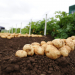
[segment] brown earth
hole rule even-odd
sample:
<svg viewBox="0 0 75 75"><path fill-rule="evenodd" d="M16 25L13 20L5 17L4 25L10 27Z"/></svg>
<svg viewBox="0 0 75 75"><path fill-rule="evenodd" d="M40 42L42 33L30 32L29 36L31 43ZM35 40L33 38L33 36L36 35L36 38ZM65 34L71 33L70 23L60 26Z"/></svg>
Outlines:
<svg viewBox="0 0 75 75"><path fill-rule="evenodd" d="M40 43L42 41L47 41L45 42L52 40L51 36L47 36L49 37L40 37L42 38L34 37L35 38L31 37L21 37L13 38L9 40L8 39L4 39L0 38L0 75L75 75L75 50L70 53L68 57L62 57L62 56L59 58L55 60L53 60L49 58L44 55L44 56L37 55L31 56L33 57L29 56L25 58L23 58L15 57L15 52L20 49L22 49L25 44L31 44L33 42L38 42Z"/></svg>

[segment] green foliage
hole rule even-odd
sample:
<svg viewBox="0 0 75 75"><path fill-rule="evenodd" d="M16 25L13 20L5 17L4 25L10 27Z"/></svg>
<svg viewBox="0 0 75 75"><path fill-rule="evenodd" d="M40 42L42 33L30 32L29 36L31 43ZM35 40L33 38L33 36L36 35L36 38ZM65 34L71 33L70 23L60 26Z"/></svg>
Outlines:
<svg viewBox="0 0 75 75"><path fill-rule="evenodd" d="M52 35L52 37L57 38L65 38L69 37L73 35L75 35L75 12L74 14L70 14L70 15L67 13L63 11L64 12L58 11L56 11L55 14L55 18L51 17L53 18L48 18L47 21L47 29L46 34L48 35ZM41 20L35 22L31 22L31 34L42 34L43 36L44 32L45 24L45 19ZM29 33L29 26L27 26L21 30L21 32L22 34ZM17 28L17 34L18 33L20 33L20 28ZM13 31L14 33L16 28L13 28ZM12 29L10 29L11 34L12 33ZM27 25L30 25L30 21L29 24Z"/></svg>
<svg viewBox="0 0 75 75"><path fill-rule="evenodd" d="M21 33L24 34L28 33L29 35L29 26L24 27L26 28L21 29Z"/></svg>

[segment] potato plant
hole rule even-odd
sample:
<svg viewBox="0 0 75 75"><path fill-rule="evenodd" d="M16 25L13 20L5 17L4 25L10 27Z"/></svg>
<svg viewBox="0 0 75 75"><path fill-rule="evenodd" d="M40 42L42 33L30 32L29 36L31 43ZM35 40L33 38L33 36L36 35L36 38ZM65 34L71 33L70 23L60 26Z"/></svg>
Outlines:
<svg viewBox="0 0 75 75"><path fill-rule="evenodd" d="M75 12L74 14L70 14L70 15L67 13L63 11L62 12L60 11L56 11L55 14L55 18L51 17L53 18L48 18L47 21L47 29L46 34L49 35L50 35L55 38L65 38L69 37L73 35L75 35L74 31L75 33ZM44 34L45 20L44 18L43 20L41 20L34 22L32 20L31 25L31 34L42 34L43 35ZM29 28L30 22L29 22L28 26L27 26L21 30L22 32L22 34L29 33ZM20 32L20 28L18 28L17 31L18 34ZM14 27L13 32L15 32L15 28ZM10 33L12 30L13 29L10 29Z"/></svg>

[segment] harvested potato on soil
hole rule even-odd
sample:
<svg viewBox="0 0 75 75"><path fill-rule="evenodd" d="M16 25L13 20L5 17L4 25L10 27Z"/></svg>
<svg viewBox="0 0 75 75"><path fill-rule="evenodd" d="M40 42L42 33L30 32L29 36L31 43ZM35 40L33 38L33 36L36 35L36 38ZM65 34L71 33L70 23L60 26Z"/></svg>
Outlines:
<svg viewBox="0 0 75 75"><path fill-rule="evenodd" d="M73 40L74 45L75 47L75 40Z"/></svg>
<svg viewBox="0 0 75 75"><path fill-rule="evenodd" d="M26 52L22 50L18 50L15 55L16 56L22 58L23 57L27 57L27 52Z"/></svg>
<svg viewBox="0 0 75 75"><path fill-rule="evenodd" d="M53 45L52 41L49 41L48 40L47 45Z"/></svg>
<svg viewBox="0 0 75 75"><path fill-rule="evenodd" d="M60 40L64 41L65 44L66 40L67 39L62 39Z"/></svg>
<svg viewBox="0 0 75 75"><path fill-rule="evenodd" d="M29 44L27 44L23 46L23 50L27 52L27 55L32 55L30 56L34 55L34 48Z"/></svg>
<svg viewBox="0 0 75 75"><path fill-rule="evenodd" d="M38 37L42 37L42 35L38 35Z"/></svg>
<svg viewBox="0 0 75 75"><path fill-rule="evenodd" d="M44 48L40 46L38 46L34 48L34 51L36 55L44 55Z"/></svg>
<svg viewBox="0 0 75 75"><path fill-rule="evenodd" d="M65 44L64 40L58 39L54 39L52 42L55 47L60 48L65 45Z"/></svg>
<svg viewBox="0 0 75 75"><path fill-rule="evenodd" d="M71 48L68 46L64 46L59 49L59 50L61 54L61 55L66 56L68 56L69 52L70 54Z"/></svg>
<svg viewBox="0 0 75 75"><path fill-rule="evenodd" d="M2 35L1 34L1 38L6 38L8 36Z"/></svg>
<svg viewBox="0 0 75 75"><path fill-rule="evenodd" d="M14 38L11 36L7 36L7 40L8 39Z"/></svg>
<svg viewBox="0 0 75 75"><path fill-rule="evenodd" d="M43 44L42 46L44 49L45 50L47 46L47 43Z"/></svg>
<svg viewBox="0 0 75 75"><path fill-rule="evenodd" d="M74 48L74 44L72 39L68 38L67 40L66 38L66 45L68 45L71 49L73 52Z"/></svg>
<svg viewBox="0 0 75 75"><path fill-rule="evenodd" d="M56 59L60 57L61 55L60 51L54 46L52 45L47 45L45 52L46 56L52 59Z"/></svg>
<svg viewBox="0 0 75 75"><path fill-rule="evenodd" d="M75 40L75 36L71 36L71 39L74 40Z"/></svg>
<svg viewBox="0 0 75 75"><path fill-rule="evenodd" d="M37 42L34 42L31 44L32 46L36 45L40 46L41 45Z"/></svg>
<svg viewBox="0 0 75 75"><path fill-rule="evenodd" d="M41 41L41 45L42 45L47 43L45 41Z"/></svg>

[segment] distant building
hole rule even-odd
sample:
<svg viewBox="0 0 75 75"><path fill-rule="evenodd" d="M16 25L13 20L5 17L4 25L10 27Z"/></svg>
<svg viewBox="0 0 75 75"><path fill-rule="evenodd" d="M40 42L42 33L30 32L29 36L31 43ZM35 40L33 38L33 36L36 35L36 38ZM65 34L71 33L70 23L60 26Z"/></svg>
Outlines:
<svg viewBox="0 0 75 75"><path fill-rule="evenodd" d="M75 13L75 5L71 5L73 6L69 6L69 14L71 14Z"/></svg>

